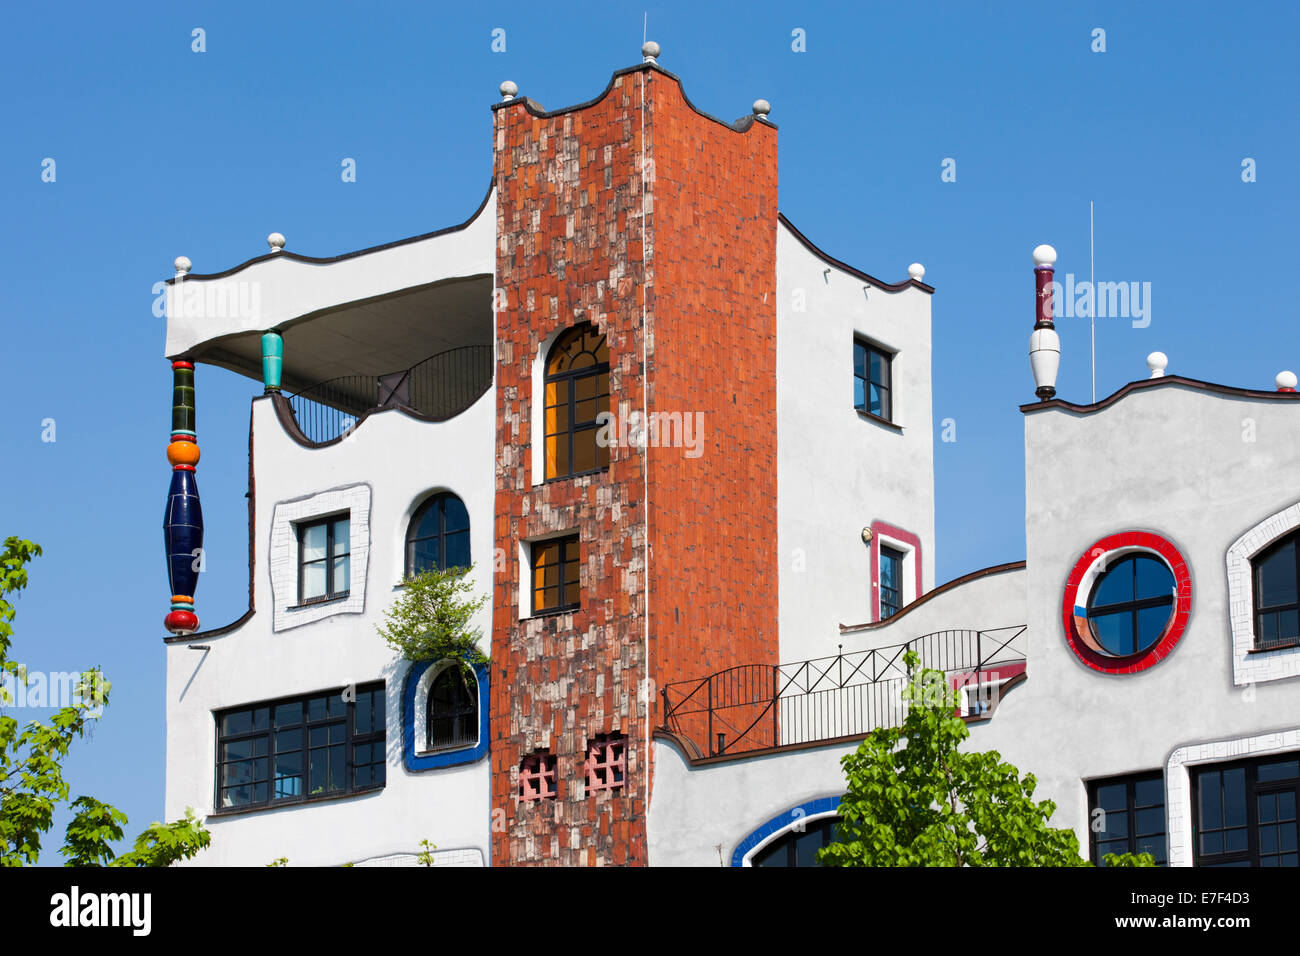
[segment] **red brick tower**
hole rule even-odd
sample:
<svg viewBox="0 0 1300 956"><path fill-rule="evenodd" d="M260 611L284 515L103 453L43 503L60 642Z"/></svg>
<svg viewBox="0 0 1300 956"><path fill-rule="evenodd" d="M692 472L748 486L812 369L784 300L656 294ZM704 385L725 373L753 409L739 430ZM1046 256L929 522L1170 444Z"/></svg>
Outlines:
<svg viewBox="0 0 1300 956"><path fill-rule="evenodd" d="M777 132L767 120L748 117L731 126L699 112L685 97L679 81L651 60L615 75L606 91L593 102L548 114L528 99L510 98L494 107L494 156L498 221L496 545L506 557L495 576L491 690L493 863L646 864L646 814L651 788L646 742L661 719L657 688L740 664L777 663L776 320ZM616 441L636 412L665 416L647 448L628 440L609 448L609 468L547 481L532 457L543 454L543 438L534 434L548 345L563 331L585 322L592 324L608 346L609 407ZM531 616L535 542L577 534L579 589L576 609ZM589 755L596 759L598 787L587 787ZM683 420L700 428L693 437L670 427ZM620 759L626 764L621 777L606 768Z"/></svg>

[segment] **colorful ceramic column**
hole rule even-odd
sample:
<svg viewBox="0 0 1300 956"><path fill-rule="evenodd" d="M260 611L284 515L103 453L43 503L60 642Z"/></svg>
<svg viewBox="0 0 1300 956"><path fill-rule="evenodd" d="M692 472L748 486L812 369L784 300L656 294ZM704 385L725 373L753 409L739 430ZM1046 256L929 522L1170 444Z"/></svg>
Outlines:
<svg viewBox="0 0 1300 956"><path fill-rule="evenodd" d="M283 362L283 341L281 335L275 331L269 331L261 337L262 353L262 361L265 393L280 392L282 366Z"/></svg>
<svg viewBox="0 0 1300 956"><path fill-rule="evenodd" d="M164 620L165 628L174 634L183 635L197 632L200 622L194 611L194 595L202 562L203 523L195 473L200 454L196 439L195 420L194 365L189 362L173 361L173 418L170 444L167 449L167 457L173 469L163 526L170 587L172 592L170 611Z"/></svg>

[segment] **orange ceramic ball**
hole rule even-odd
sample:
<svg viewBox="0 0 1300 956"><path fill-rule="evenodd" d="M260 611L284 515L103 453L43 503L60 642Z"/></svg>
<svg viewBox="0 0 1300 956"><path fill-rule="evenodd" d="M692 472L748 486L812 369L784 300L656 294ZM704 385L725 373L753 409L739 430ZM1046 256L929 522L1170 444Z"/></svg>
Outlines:
<svg viewBox="0 0 1300 956"><path fill-rule="evenodd" d="M173 466L180 465L196 466L200 458L199 446L194 442L180 440L169 443L167 450L167 459Z"/></svg>

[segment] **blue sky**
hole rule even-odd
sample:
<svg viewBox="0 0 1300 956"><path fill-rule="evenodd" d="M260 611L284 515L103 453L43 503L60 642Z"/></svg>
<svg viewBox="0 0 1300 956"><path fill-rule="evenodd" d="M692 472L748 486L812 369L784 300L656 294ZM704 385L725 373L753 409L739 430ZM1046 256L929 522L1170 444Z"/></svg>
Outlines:
<svg viewBox="0 0 1300 956"><path fill-rule="evenodd" d="M163 813L163 627L168 595L161 545L171 382L152 288L184 253L199 273L222 270L266 250L265 235L279 230L298 253L328 256L461 222L478 206L491 175L490 106L503 79L551 109L596 96L613 70L638 63L644 10L662 59L700 109L733 120L765 97L780 128L780 208L824 250L889 282L920 260L933 286L934 421L955 420L956 442L935 444L939 580L1024 556L1022 403L1034 400L1026 353L1033 312L1030 249L1044 241L1058 248L1058 276L1088 274L1088 201L1095 201L1097 279L1151 284L1150 324L1097 320L1097 395L1146 375L1145 355L1168 352L1171 374L1268 389L1277 370L1297 367L1295 309L1276 300L1293 271L1300 197L1294 40L1300 14L1285 4L823 4L815 3L503 5L281 3L12 5L1 14L0 317L5 414L0 417L0 537L16 533L46 548L18 605L16 656L40 672L104 666L115 688L107 716L67 763L74 794L91 793L126 810L134 834ZM258 383L203 366L196 381L208 566L196 597L205 627L229 623L246 609L246 488L248 404ZM1089 400L1088 321L1062 318L1061 397ZM61 814L43 862L59 862ZM342 159L356 159L357 182L340 181ZM492 29L505 29L506 52L492 53ZM206 52L192 52L192 29L206 30ZM941 163L956 159L956 182L941 182ZM1106 52L1092 52L1094 28L1105 29ZM792 51L792 30L805 30L806 52ZM1242 182L1244 159L1255 160L1257 181ZM42 441L43 420L55 419L55 442ZM55 160L55 182L42 182L44 159Z"/></svg>

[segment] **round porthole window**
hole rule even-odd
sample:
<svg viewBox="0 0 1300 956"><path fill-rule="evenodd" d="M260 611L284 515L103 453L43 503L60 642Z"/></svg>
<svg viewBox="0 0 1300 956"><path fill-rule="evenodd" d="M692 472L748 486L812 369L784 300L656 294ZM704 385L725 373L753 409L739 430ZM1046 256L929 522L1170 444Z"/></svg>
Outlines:
<svg viewBox="0 0 1300 956"><path fill-rule="evenodd" d="M1079 559L1067 582L1063 613L1067 642L1086 665L1106 673L1133 673L1151 666L1168 655L1185 629L1190 611L1190 578L1183 557L1172 544L1160 536L1146 532L1128 532L1101 539Z"/></svg>

